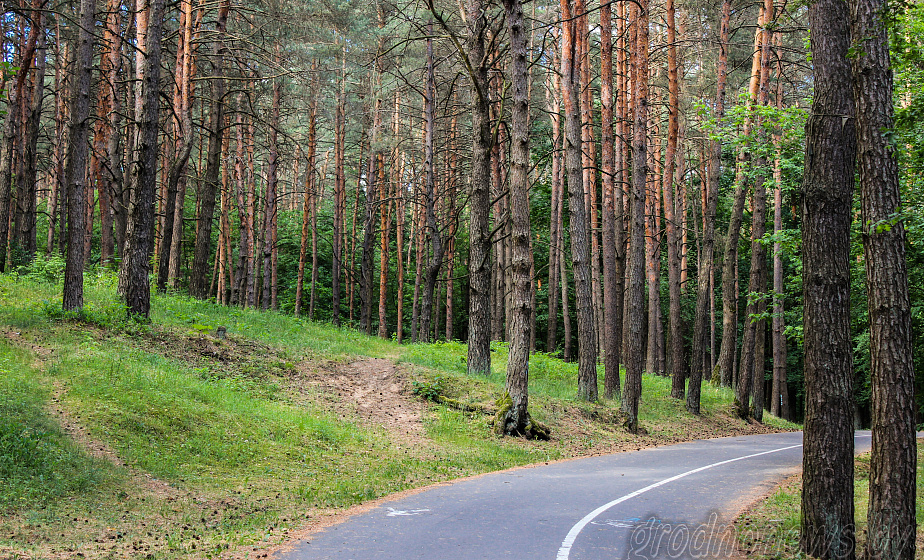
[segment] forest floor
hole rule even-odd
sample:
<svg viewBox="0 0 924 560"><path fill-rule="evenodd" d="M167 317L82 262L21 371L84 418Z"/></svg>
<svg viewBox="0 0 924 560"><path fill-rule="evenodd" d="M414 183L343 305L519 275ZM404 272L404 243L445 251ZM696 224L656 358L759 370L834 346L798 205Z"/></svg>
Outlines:
<svg viewBox="0 0 924 560"><path fill-rule="evenodd" d="M642 435L627 433L616 402L583 403L574 399L575 366L540 353L531 360L531 412L553 431L549 442L497 437L492 428L495 403L502 394L506 346L492 346L492 374L475 379L465 374L465 346L459 343L401 344L276 313L222 307L177 296L156 296L150 325L125 322L109 276L88 281L86 309L78 316L60 313L59 285L5 274L0 277L0 500L0 558L262 558L267 548L330 523L383 497L453 479L529 464L638 449L694 439L797 429L771 416L765 424L746 424L731 415L732 395L727 389L704 385L702 416L693 416L669 396L669 378L645 376L641 413ZM227 337L217 337L217 326L226 326Z"/></svg>

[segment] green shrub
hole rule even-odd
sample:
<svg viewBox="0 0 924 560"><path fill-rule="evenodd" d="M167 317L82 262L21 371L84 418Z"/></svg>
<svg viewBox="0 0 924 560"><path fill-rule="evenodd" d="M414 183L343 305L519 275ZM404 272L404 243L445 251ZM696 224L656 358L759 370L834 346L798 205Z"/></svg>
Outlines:
<svg viewBox="0 0 924 560"><path fill-rule="evenodd" d="M30 263L20 266L18 270L19 275L35 281L50 283L57 283L63 280L66 262L63 256L57 253L53 253L49 255L36 255Z"/></svg>
<svg viewBox="0 0 924 560"><path fill-rule="evenodd" d="M445 390L442 377L437 375L431 380L416 380L412 382L413 393L429 401L437 402L440 396L442 396Z"/></svg>

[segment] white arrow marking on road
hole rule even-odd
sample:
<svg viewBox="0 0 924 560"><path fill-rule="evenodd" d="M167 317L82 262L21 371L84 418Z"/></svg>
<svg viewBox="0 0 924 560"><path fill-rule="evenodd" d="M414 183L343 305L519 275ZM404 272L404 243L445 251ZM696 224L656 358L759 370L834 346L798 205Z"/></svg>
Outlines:
<svg viewBox="0 0 924 560"><path fill-rule="evenodd" d="M397 510L391 507L388 507L389 513L388 511L387 516L409 516L418 515L421 513L431 511L428 509L404 510Z"/></svg>

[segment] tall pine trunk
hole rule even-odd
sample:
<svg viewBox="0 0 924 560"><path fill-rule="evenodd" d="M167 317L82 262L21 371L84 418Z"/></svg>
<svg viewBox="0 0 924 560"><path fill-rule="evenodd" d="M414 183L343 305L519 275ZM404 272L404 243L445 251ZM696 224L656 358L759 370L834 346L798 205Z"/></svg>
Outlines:
<svg viewBox="0 0 924 560"><path fill-rule="evenodd" d="M0 273L5 271L9 239L10 210L13 192L14 153L17 145L21 140L22 113L20 109L25 97L25 81L32 65L41 26L33 25L20 52L20 65L9 98L9 102L0 145ZM83 71L92 72L92 68L88 69L83 66L85 60L79 57L86 54L80 50L76 61L79 66L76 81L83 80ZM77 43L79 49L85 46L82 40L93 41L78 32ZM41 5L40 0L33 0L33 14L37 14ZM76 106L76 96L84 94L75 89L71 98ZM81 277L80 302L78 308L82 306L82 279ZM85 180L80 176L77 180L86 188ZM88 21L81 11L81 22ZM89 112L89 99L85 104ZM82 274L83 263L81 259L80 268ZM88 20L92 23L93 13ZM68 150L75 150L72 144ZM72 119L71 128L75 127ZM75 148L79 151L85 148ZM81 10L85 7L82 2Z"/></svg>
<svg viewBox="0 0 924 560"><path fill-rule="evenodd" d="M595 401L598 395L596 366L597 356L597 342L591 279L590 246L586 209L582 152L579 87L581 83L580 74L579 16L586 10L581 0L561 0L563 22L562 45L562 84L565 115L565 155L568 185L571 250L577 306L578 332L578 397L583 400Z"/></svg>
<svg viewBox="0 0 924 560"><path fill-rule="evenodd" d="M646 186L648 174L647 156L648 101L648 0L642 0L631 8L633 29L631 34L634 39L632 61L634 119L632 147L632 180L630 210L630 245L627 300L627 314L626 335L628 340L626 358L626 380L623 395L622 407L627 416L627 427L632 433L638 430L638 408L641 395L641 379L643 364L642 343L642 330L644 326L644 273L645 255L644 222Z"/></svg>
<svg viewBox="0 0 924 560"><path fill-rule="evenodd" d="M239 94L237 99L235 131L236 137L236 147L234 172L236 185L235 192L240 226L239 231L237 267L235 274L235 290L237 294L237 303L243 306L247 304L247 288L249 266L252 259L251 248L252 232L251 215L248 209L248 179L246 159L245 131L242 107L243 103L243 94Z"/></svg>
<svg viewBox="0 0 924 560"><path fill-rule="evenodd" d="M666 4L666 14L668 49L669 120L662 187L665 225L665 236L667 248L669 307L669 343L670 367L669 374L672 379L671 397L682 400L685 395L686 364L684 362L684 344L683 325L681 315L680 226L674 192L675 188L674 179L678 156L680 87L674 0L668 0Z"/></svg>
<svg viewBox="0 0 924 560"><path fill-rule="evenodd" d="M178 194L181 181L185 184L186 167L193 148L193 122L192 118L193 86L192 76L195 66L193 60L193 17L191 0L184 0L179 38L176 68L177 89L174 96L174 131L177 139L176 154L167 174L166 197L161 241L159 251L157 286L158 290L165 291L168 281L172 251L179 251L179 244L174 245L175 232L178 228L182 235L182 226L176 228L176 219L182 220L182 211L177 212L177 204L182 205L185 197L185 187L181 198ZM174 278L179 275L175 273Z"/></svg>
<svg viewBox="0 0 924 560"><path fill-rule="evenodd" d="M115 228L117 217L122 210L120 193L123 176L120 163L121 155L121 88L119 82L122 61L121 14L117 8L118 0L110 0L104 39L108 43L107 58L101 62L101 71L105 72L102 87L109 88L108 101L108 113L103 117L106 121L106 166L101 170L98 187L102 206L104 197L108 204L108 210L101 208L101 263L109 264L117 253L121 254L123 247L118 245Z"/></svg>
<svg viewBox="0 0 924 560"><path fill-rule="evenodd" d="M621 338L621 311L617 294L621 284L617 276L616 191L616 165L614 115L612 18L610 2L601 0L600 7L601 69L601 117L602 121L601 150L602 194L603 202L602 206L603 314L604 394L607 399L618 397L620 389L619 369Z"/></svg>
<svg viewBox="0 0 924 560"><path fill-rule="evenodd" d="M76 39L75 59L76 67L70 99L72 103L70 112L68 157L65 172L65 184L67 188L67 251L62 306L65 311L80 310L83 306L83 275L85 259L84 245L86 236L85 213L87 186L85 179L88 154L88 147L91 83L93 64L95 13L95 2L91 0L80 0L80 25ZM0 197L0 227L6 229L8 202ZM5 238L0 231L0 255L6 254ZM0 190L8 187L8 178L0 174ZM0 266L4 257L0 256Z"/></svg>
<svg viewBox="0 0 924 560"><path fill-rule="evenodd" d="M614 345L619 358L615 363L624 363L623 342L624 332L626 269L627 254L626 243L626 186L629 176L627 168L628 143L627 139L630 129L628 125L628 70L626 42L627 21L625 4L620 2L617 6L617 61L616 91L623 94L617 96L615 115L617 126L615 137L615 177L614 196L615 230L614 244L615 256L614 286L615 308L609 321L613 326ZM613 395L619 397L618 387Z"/></svg>
<svg viewBox="0 0 924 560"><path fill-rule="evenodd" d="M320 201L323 200L330 154L330 148L325 154L325 160L319 178L319 182L320 186L311 209L312 235L312 263L309 311L308 316L309 320L314 320L317 297L318 265L318 229L317 218Z"/></svg>
<svg viewBox="0 0 924 560"><path fill-rule="evenodd" d="M545 352L551 353L557 350L558 303L560 296L558 288L559 283L560 265L559 240L562 235L562 225L559 218L563 185L561 146L560 85L560 75L555 69L560 67L560 33L553 27L552 65L549 69L546 87L546 101L552 129L551 140L551 167L550 220L548 270L548 307L547 334Z"/></svg>
<svg viewBox="0 0 924 560"><path fill-rule="evenodd" d="M24 96L22 100L23 116L22 114L23 132L21 139L21 158L17 175L17 204L15 236L14 242L26 259L31 262L37 248L37 233L36 229L37 209L37 143L39 135L44 92L44 80L46 65L46 40L44 15L40 11L36 16L33 25L39 29L35 51L34 74L32 78L31 95L28 99Z"/></svg>
<svg viewBox="0 0 924 560"><path fill-rule="evenodd" d="M808 19L812 41L815 95L806 128L806 148L802 211L803 247L805 419L804 424L801 547L809 555L826 559L855 559L853 366L850 321L850 237L856 146L855 111L848 55L850 45L848 5L840 0L818 0L809 6Z"/></svg>
<svg viewBox="0 0 924 560"><path fill-rule="evenodd" d="M208 140L205 175L199 185L197 222L195 244L189 284L190 295L203 300L209 296L208 268L211 251L211 234L216 198L219 187L220 159L224 124L225 84L223 72L224 45L223 41L231 0L223 0L219 7L216 29L216 36L212 50L211 102L209 111Z"/></svg>
<svg viewBox="0 0 924 560"><path fill-rule="evenodd" d="M732 386L734 374L735 357L737 352L738 293L737 285L738 277L738 246L745 202L748 190L744 170L747 160L747 153L743 147L739 149L735 185L734 200L727 232L722 275L723 310L723 324L719 363L722 385ZM748 103L752 104L756 100L759 85L761 56L760 41L765 23L766 11L762 5L758 21L758 28L755 34L754 49L748 93ZM728 29L727 14L730 14L730 7L723 2L723 11L721 28L723 53L727 47ZM751 117L749 113L744 122L743 136L747 137L751 130ZM727 58L720 57L720 63L723 67L727 62ZM725 79L724 72L720 79Z"/></svg>
<svg viewBox="0 0 924 560"><path fill-rule="evenodd" d="M160 78L160 67L165 4L164 0L150 0L148 13L141 89L137 142L134 166L134 188L128 226L126 247L120 275L124 280L123 284L127 313L131 316L148 317L150 309L150 287L149 282L150 258L154 244L155 201L157 182L157 172Z"/></svg>
<svg viewBox="0 0 924 560"><path fill-rule="evenodd" d="M773 381L771 393L771 414L791 421L791 415L787 382L787 343L785 334L783 265L782 258L782 245L779 240L783 225L782 218L783 210L782 187L781 134L774 134L775 153L774 170L774 233L773 256L773 297L772 342L773 364ZM778 111L783 109L782 62L777 62L777 81L776 102ZM782 36L778 31L774 36L774 47L781 47Z"/></svg>
<svg viewBox="0 0 924 560"><path fill-rule="evenodd" d="M341 301L342 247L344 228L345 200L345 172L344 168L345 136L346 72L345 49L341 61L340 89L335 114L335 131L334 157L335 173L333 231L332 247L332 321L335 326L340 326Z"/></svg>
<svg viewBox="0 0 924 560"><path fill-rule="evenodd" d="M400 205L394 201L401 196L401 182L399 160L398 142L400 131L400 91L395 91L394 102L392 132L395 145L391 157L391 182L389 199L386 203L386 208L381 217L379 289L379 323L378 334L380 338L388 338L389 332L387 321L387 287L389 271L389 255L392 218L392 208L400 212ZM383 189L385 185L384 164L379 169L381 174L379 180ZM401 253L399 249L397 261L399 266L401 262Z"/></svg>
<svg viewBox="0 0 924 560"><path fill-rule="evenodd" d="M404 334L404 304L405 270L404 252L406 212L404 177L405 167L405 154L402 150L399 158L401 163L397 165L395 186L397 199L396 218L396 256L397 278L396 309L396 339L399 344L403 342Z"/></svg>
<svg viewBox="0 0 924 560"><path fill-rule="evenodd" d="M906 237L903 223L893 218L901 211L899 175L895 151L889 136L894 126L892 80L886 22L886 3L882 0L859 0L851 3L852 37L858 53L852 60L856 101L858 162L861 191L861 208L870 328L872 436L866 557L871 560L912 560L915 556L916 451L914 387L915 376L911 340L911 314L906 258Z"/></svg>
<svg viewBox="0 0 924 560"><path fill-rule="evenodd" d="M272 105L270 110L269 133L269 149L266 173L267 177L263 231L263 275L261 304L263 309L277 309L277 265L276 261L278 212L278 161L279 157L278 140L278 130L280 122L281 79L275 79L273 85Z"/></svg>
<svg viewBox="0 0 924 560"><path fill-rule="evenodd" d="M509 354L506 379L506 390L511 400L511 406L504 419L503 433L511 435L527 434L529 428L528 399L528 376L532 282L530 271L530 243L529 186L529 115L527 49L526 29L520 0L504 0L512 61L513 102L512 113L510 191L512 236L511 243L512 247L511 272L513 288L510 306L507 311L509 343Z"/></svg>
<svg viewBox="0 0 924 560"><path fill-rule="evenodd" d="M316 129L318 101L316 80L309 112L309 118L306 178L304 184L302 223L300 243L299 259L294 312L296 316L300 315L303 307L304 278L307 259L307 247L309 239L309 229L312 222L313 213L312 209L316 204L316 192L317 187L316 172L317 134ZM313 63L312 67L316 69L316 63ZM312 252L317 251L314 246Z"/></svg>

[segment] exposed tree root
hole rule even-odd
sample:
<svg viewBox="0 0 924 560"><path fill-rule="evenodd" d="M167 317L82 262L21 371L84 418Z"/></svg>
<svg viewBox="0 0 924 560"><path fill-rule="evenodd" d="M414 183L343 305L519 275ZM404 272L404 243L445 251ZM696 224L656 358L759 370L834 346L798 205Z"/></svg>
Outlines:
<svg viewBox="0 0 924 560"><path fill-rule="evenodd" d="M533 419L527 411L525 419L517 418L510 396L506 392L503 397L497 401L497 411L494 418L494 430L496 434L514 437L523 437L530 440L535 439L546 441L550 439L551 429L547 426Z"/></svg>

